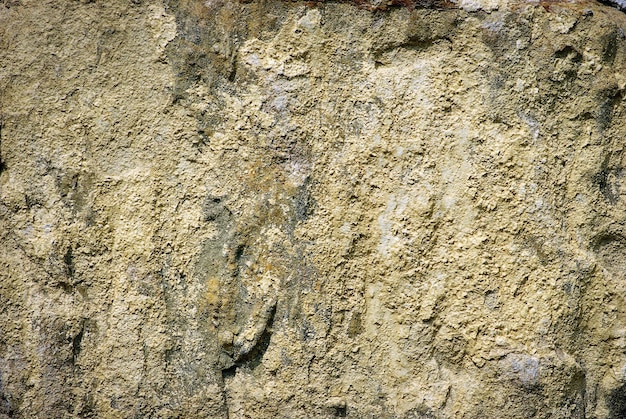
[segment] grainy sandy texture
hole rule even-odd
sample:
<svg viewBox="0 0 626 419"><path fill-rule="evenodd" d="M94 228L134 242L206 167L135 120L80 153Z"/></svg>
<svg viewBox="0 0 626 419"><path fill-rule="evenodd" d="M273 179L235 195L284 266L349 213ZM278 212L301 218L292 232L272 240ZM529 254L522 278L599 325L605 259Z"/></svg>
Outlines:
<svg viewBox="0 0 626 419"><path fill-rule="evenodd" d="M626 416L626 110L623 99L626 82L626 15L597 3L503 4L489 13L488 1L475 8L365 10L352 4L206 1L5 1L0 1L0 418L142 417L281 418L323 417L474 418L622 418Z"/></svg>

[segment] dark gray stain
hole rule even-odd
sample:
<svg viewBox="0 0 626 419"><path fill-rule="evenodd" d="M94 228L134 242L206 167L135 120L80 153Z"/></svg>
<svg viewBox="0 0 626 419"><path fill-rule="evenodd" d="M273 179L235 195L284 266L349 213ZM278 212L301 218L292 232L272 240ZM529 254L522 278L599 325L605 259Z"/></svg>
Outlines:
<svg viewBox="0 0 626 419"><path fill-rule="evenodd" d="M429 408L425 407L420 407L409 410L408 412L407 412L405 417L408 419L434 419L437 417L436 416L433 411Z"/></svg>
<svg viewBox="0 0 626 419"><path fill-rule="evenodd" d="M603 61L608 63L611 65L614 63L619 47L620 42L623 42L624 38L624 32L620 29L616 28L616 29L609 33L603 37L603 52L602 57Z"/></svg>
<svg viewBox="0 0 626 419"><path fill-rule="evenodd" d="M616 107L622 101L622 93L616 89L605 89L598 92L596 99L597 107L595 117L599 127L603 130L607 129L613 120Z"/></svg>
<svg viewBox="0 0 626 419"><path fill-rule="evenodd" d="M4 390L4 385L2 373L0 370L0 415L7 415L9 418L13 418L15 413L13 409L10 401L7 395Z"/></svg>
<svg viewBox="0 0 626 419"><path fill-rule="evenodd" d="M564 75L565 79L575 79L578 74L578 70L582 62L583 56L574 46L568 45L556 51L553 55L555 62L559 61L563 64L564 70ZM562 79L557 81L562 82Z"/></svg>
<svg viewBox="0 0 626 419"><path fill-rule="evenodd" d="M570 45L567 45L560 49L554 53L554 57L558 59L567 59L573 62L578 63L582 63L582 55L577 49Z"/></svg>
<svg viewBox="0 0 626 419"><path fill-rule="evenodd" d="M626 6L623 1L619 0L598 0L601 2L600 3L614 7L623 11L626 11Z"/></svg>
<svg viewBox="0 0 626 419"><path fill-rule="evenodd" d="M618 387L609 393L606 399L607 406L609 410L608 419L621 419L626 418L626 384L621 385L623 386Z"/></svg>
<svg viewBox="0 0 626 419"><path fill-rule="evenodd" d="M603 197L611 204L616 204L619 200L620 195L619 186L619 181L623 174L622 168L616 167L618 168L607 167L607 163L604 163L599 171L593 177L593 182L599 190Z"/></svg>
<svg viewBox="0 0 626 419"><path fill-rule="evenodd" d="M334 415L337 417L347 417L347 406L336 406L338 407L334 407Z"/></svg>
<svg viewBox="0 0 626 419"><path fill-rule="evenodd" d="M206 221L221 221L222 223L231 216L231 213L225 205L224 201L224 197L208 196L205 200L203 207L204 219Z"/></svg>

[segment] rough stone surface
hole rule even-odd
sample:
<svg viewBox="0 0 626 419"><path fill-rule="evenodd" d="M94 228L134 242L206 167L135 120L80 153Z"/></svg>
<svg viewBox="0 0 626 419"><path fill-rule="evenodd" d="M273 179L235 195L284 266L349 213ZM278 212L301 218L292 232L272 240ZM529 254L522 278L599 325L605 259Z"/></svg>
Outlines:
<svg viewBox="0 0 626 419"><path fill-rule="evenodd" d="M212 0L78 1L4 0L0 2L0 418L140 417L281 418L325 417L472 418L622 418L626 416L626 106L626 15L596 3L493 4L486 1L446 8L369 10L350 4Z"/></svg>

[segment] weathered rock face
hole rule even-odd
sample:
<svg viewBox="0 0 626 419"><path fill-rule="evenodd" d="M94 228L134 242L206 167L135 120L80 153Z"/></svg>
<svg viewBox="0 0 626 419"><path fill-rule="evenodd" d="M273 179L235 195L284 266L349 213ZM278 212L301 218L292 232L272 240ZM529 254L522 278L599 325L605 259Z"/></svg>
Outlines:
<svg viewBox="0 0 626 419"><path fill-rule="evenodd" d="M0 417L315 417L620 418L626 416L626 108L623 100L626 84L626 17L620 11L593 3L518 4L487 13L478 7L371 11L348 4L206 1L30 1L0 1Z"/></svg>

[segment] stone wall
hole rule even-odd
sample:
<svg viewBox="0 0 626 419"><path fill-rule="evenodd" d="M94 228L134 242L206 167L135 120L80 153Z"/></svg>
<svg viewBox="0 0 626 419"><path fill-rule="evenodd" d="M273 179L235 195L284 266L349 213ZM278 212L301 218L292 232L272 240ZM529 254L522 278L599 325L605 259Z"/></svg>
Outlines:
<svg viewBox="0 0 626 419"><path fill-rule="evenodd" d="M626 416L626 106L626 17L618 10L595 3L429 3L427 8L369 4L210 0L78 1L0 0L0 418L130 417L179 418L335 418L622 418Z"/></svg>

